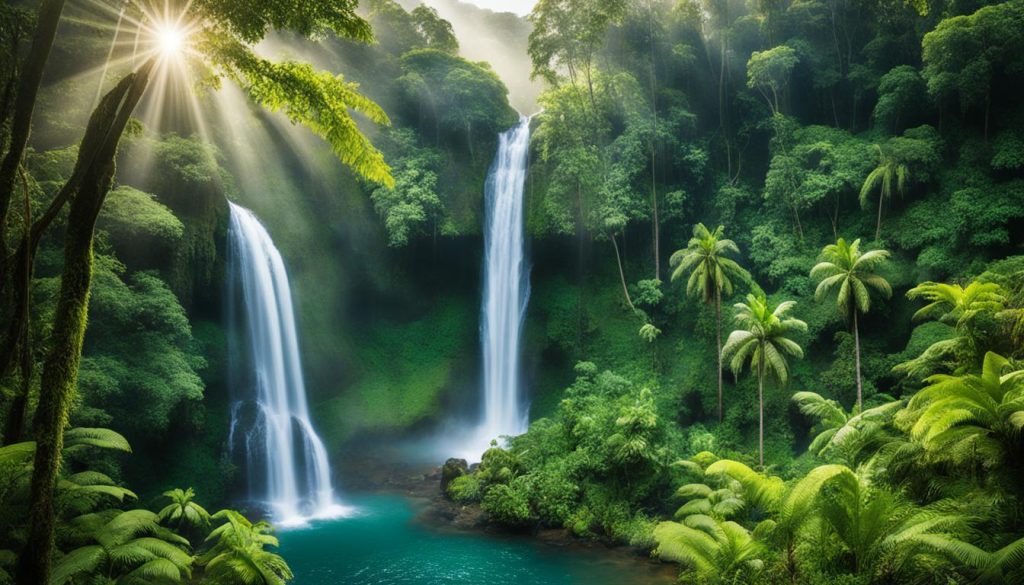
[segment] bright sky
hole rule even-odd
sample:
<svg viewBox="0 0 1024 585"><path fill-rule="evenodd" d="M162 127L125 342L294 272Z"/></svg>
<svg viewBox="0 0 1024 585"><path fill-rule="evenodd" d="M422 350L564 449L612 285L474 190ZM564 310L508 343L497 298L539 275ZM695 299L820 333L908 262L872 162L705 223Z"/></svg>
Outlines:
<svg viewBox="0 0 1024 585"><path fill-rule="evenodd" d="M525 15L529 13L536 1L537 0L464 0L476 5L496 11L503 12L512 12L521 15Z"/></svg>

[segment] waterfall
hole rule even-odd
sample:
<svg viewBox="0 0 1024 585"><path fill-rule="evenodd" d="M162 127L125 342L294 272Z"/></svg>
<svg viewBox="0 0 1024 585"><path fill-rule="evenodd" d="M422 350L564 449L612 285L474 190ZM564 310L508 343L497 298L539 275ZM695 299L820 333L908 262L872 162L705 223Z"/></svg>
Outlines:
<svg viewBox="0 0 1024 585"><path fill-rule="evenodd" d="M270 506L275 520L284 524L337 515L340 509L335 503L326 450L310 421L301 366L289 281L282 258L265 228L249 209L230 203L229 253L230 282L228 314L232 326L240 324L239 333L230 337L244 340L236 350L230 352L232 362L241 362L242 367L233 366L230 382L236 400L231 410L230 447L244 455L251 498L264 501Z"/></svg>
<svg viewBox="0 0 1024 585"><path fill-rule="evenodd" d="M480 433L486 441L505 435L517 435L525 431L528 420L528 410L520 380L520 344L522 327L529 295L529 266L525 258L523 194L527 169L531 119L521 116L520 124L500 135L497 154L488 178L485 191L484 276L481 316L481 341L483 360L483 412Z"/></svg>

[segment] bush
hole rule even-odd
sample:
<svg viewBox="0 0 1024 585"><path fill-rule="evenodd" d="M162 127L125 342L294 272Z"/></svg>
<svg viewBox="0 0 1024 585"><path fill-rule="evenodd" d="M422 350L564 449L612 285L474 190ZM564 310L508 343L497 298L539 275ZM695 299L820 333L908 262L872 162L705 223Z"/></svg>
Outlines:
<svg viewBox="0 0 1024 585"><path fill-rule="evenodd" d="M530 484L530 478L526 476L516 478L509 485L502 484L496 485L487 490L482 502L481 507L494 521L511 526L520 526L530 523L534 518L530 508L528 496Z"/></svg>
<svg viewBox="0 0 1024 585"><path fill-rule="evenodd" d="M568 520L578 500L579 487L564 475L564 468L560 466L549 466L534 475L532 498L533 506L542 521L546 524L552 526L564 526Z"/></svg>
<svg viewBox="0 0 1024 585"><path fill-rule="evenodd" d="M447 495L454 501L458 503L467 503L479 501L481 494L481 486L480 482L475 475L464 475L453 479L447 488Z"/></svg>

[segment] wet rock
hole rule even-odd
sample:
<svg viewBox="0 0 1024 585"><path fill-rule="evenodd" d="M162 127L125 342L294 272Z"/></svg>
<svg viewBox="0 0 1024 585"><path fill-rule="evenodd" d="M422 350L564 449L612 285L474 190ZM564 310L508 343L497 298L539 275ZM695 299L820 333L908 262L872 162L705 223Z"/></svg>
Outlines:
<svg viewBox="0 0 1024 585"><path fill-rule="evenodd" d="M440 488L442 493L447 494L447 486L456 478L467 474L468 470L468 465L466 459L454 458L449 458L445 463L441 469Z"/></svg>
<svg viewBox="0 0 1024 585"><path fill-rule="evenodd" d="M456 528L463 529L476 529L481 528L487 525L487 519L486 515L478 505L467 505L458 509L454 519L453 518L452 523Z"/></svg>

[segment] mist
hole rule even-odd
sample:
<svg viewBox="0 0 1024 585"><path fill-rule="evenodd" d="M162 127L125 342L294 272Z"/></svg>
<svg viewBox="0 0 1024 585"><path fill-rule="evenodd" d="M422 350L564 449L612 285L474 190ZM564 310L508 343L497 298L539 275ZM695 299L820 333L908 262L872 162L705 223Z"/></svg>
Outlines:
<svg viewBox="0 0 1024 585"><path fill-rule="evenodd" d="M441 17L449 21L460 44L459 54L470 61L484 61L490 64L509 89L509 100L512 106L526 116L538 111L537 99L543 88L542 82L530 80L532 66L527 51L527 41L532 27L525 17L509 12L497 12L457 0L402 0L403 6L410 9L422 3L435 8Z"/></svg>

